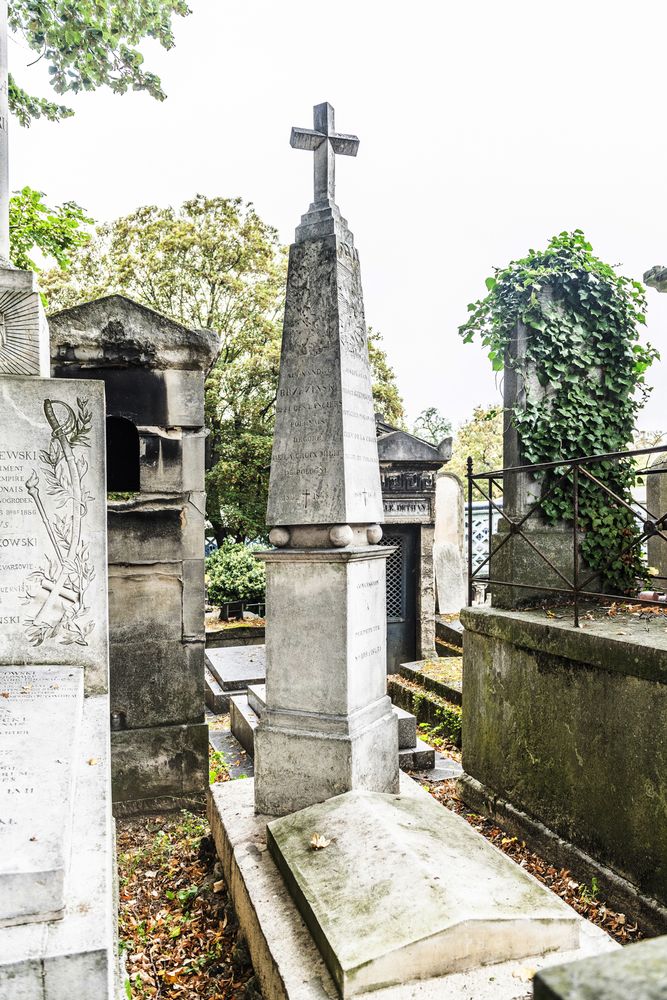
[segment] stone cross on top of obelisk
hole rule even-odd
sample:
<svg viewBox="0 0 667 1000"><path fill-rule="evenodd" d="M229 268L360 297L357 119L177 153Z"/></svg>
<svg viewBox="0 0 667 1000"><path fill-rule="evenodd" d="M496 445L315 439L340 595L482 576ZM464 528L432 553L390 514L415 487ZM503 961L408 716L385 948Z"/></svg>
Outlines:
<svg viewBox="0 0 667 1000"><path fill-rule="evenodd" d="M349 242L352 238L346 222L341 216L335 202L335 154L356 156L360 144L357 136L335 132L335 111L329 103L323 103L313 107L313 129L292 127L290 143L293 148L314 152L314 199L307 214L302 217L301 223L296 232L296 241L300 242L304 239L322 236L334 233Z"/></svg>
<svg viewBox="0 0 667 1000"><path fill-rule="evenodd" d="M335 113L333 107L326 102L313 107L314 129L292 128L290 143L293 148L302 149L314 152L314 205L324 202L335 202L335 154L356 156L359 145L359 137L335 132Z"/></svg>

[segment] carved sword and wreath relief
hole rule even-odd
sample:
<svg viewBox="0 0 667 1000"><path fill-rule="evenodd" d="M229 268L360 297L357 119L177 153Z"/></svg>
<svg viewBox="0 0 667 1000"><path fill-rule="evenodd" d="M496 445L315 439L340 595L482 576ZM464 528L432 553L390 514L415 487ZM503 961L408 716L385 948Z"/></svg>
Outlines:
<svg viewBox="0 0 667 1000"><path fill-rule="evenodd" d="M84 484L89 466L86 458L92 421L88 400L78 397L76 413L68 403L61 400L44 399L43 410L51 435L48 447L39 451L40 469L33 468L24 485L36 507L49 539L50 551L43 553L40 564L26 577L22 602L28 609L22 625L32 646L38 646L48 640L55 640L62 645L74 644L88 646L87 638L95 627L86 600L86 591L95 576L88 545L84 539L82 529L88 513L88 505L94 498Z"/></svg>

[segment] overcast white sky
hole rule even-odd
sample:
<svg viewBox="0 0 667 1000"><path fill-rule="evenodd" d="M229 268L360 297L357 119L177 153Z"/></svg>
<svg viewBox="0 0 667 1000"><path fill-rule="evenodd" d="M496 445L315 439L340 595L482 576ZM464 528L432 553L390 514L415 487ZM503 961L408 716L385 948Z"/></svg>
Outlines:
<svg viewBox="0 0 667 1000"><path fill-rule="evenodd" d="M312 155L289 148L290 126L311 126L313 104L327 100L335 106L337 130L360 135L359 157L337 159L337 201L350 224L361 256L367 322L381 331L411 418L432 404L459 423L476 405L498 399L498 390L481 348L461 344L457 331L469 303L483 294L485 276L563 229L582 228L600 256L637 279L650 265L667 262L665 99L666 91L667 4L662 0L565 0L549 4L525 0L449 2L445 0L338 0L333 4L309 0L191 0L192 16L176 23L176 47L169 52L144 43L147 66L159 73L169 98L161 105L141 93L116 97L104 91L72 98L76 116L58 125L36 122L28 131L14 124L11 133L11 186L27 184L45 191L52 203L74 198L102 221L150 203L175 205L198 192L249 199L288 244L312 193ZM644 427L667 429L667 297L649 288L648 337L665 355L650 374L655 390L640 422ZM51 97L42 65L24 69L35 55L16 41L10 43L10 66L21 84Z"/></svg>

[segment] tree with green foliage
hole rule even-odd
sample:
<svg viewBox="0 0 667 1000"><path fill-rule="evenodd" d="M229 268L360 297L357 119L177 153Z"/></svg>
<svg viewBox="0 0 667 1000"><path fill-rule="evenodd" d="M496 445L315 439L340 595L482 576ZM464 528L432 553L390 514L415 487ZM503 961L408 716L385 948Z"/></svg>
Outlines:
<svg viewBox="0 0 667 1000"><path fill-rule="evenodd" d="M31 0L8 0L8 27L38 56L33 62L43 61L47 64L53 89L59 94L91 91L105 85L121 95L129 90L145 91L158 100L165 98L159 78L145 69L138 45L145 39L154 39L167 50L174 45L172 22L173 16L187 16L190 12L184 0L138 0L134 4L118 0L81 0L75 4L67 0L55 0L48 4ZM52 266L68 269L71 252L89 240L84 225L92 222L81 207L71 200L52 210L44 203L44 194L26 186L14 194L10 202L10 259L17 267L39 271L42 264L33 257L34 250ZM8 82L9 109L22 126L29 126L36 117L55 121L74 114L69 107L27 93L10 72Z"/></svg>
<svg viewBox="0 0 667 1000"><path fill-rule="evenodd" d="M219 544L226 536L251 539L262 535L273 427L285 279L285 255L274 229L261 220L252 206L239 199L197 196L176 209L145 206L111 223L98 226L90 243L78 251L67 274L57 270L42 276L51 309L62 308L115 292L125 295L189 327L215 330L220 336L220 354L206 382L207 464L207 512Z"/></svg>
<svg viewBox="0 0 667 1000"><path fill-rule="evenodd" d="M44 264L56 265L62 269L68 269L74 252L89 243L90 233L86 227L94 222L76 202L67 202L55 208L50 208L44 201L44 194L26 186L11 197L9 206L10 258L12 263L20 269L40 271ZM39 263L34 256L36 251L43 258Z"/></svg>
<svg viewBox="0 0 667 1000"><path fill-rule="evenodd" d="M413 429L413 434L435 445L440 444L450 433L452 429L451 421L447 418L435 407L431 406L421 411L414 424Z"/></svg>
<svg viewBox="0 0 667 1000"><path fill-rule="evenodd" d="M597 258L580 230L553 237L544 251L530 251L527 257L512 262L486 281L488 296L469 306L470 317L460 331L466 343L479 335L495 370L501 370L506 361L522 374L528 368L536 377L540 389L536 391L532 379L524 379L525 402L512 412L526 463L538 463L625 450L632 439L636 416L648 393L644 373L658 355L653 348L640 342L639 327L645 323L645 288L637 281L618 275L614 268ZM632 461L602 461L589 469L603 486L581 477L579 523L586 534L580 550L587 564L599 573L605 587L621 593L631 592L644 570L637 548L630 547L639 537L636 520L627 508L610 498L605 486L629 503L636 473ZM572 482L558 482L564 468L541 475L543 486L542 510L549 522L572 520ZM518 323L524 324L527 331L525 356L513 359L507 349Z"/></svg>
<svg viewBox="0 0 667 1000"><path fill-rule="evenodd" d="M388 423L398 427L403 427L405 417L404 404L399 392L394 371L382 346L382 334L369 326L368 331L368 350L371 369L372 387L375 409Z"/></svg>
<svg viewBox="0 0 667 1000"><path fill-rule="evenodd" d="M500 470L503 466L503 408L499 405L484 406L479 405L474 408L472 416L461 425L454 436L452 457L445 471L453 473L464 481L466 476L468 456L472 457L475 472ZM482 499L478 495L475 499Z"/></svg>
<svg viewBox="0 0 667 1000"><path fill-rule="evenodd" d="M219 606L223 604L241 601L252 603L265 602L265 568L264 563L256 559L253 554L260 546L247 545L241 542L234 542L231 538L227 538L220 547L206 558L206 581L208 598L211 603Z"/></svg>
<svg viewBox="0 0 667 1000"><path fill-rule="evenodd" d="M110 293L122 293L189 327L205 327L221 334L221 352L206 382L207 464L207 514L219 544L227 537L252 540L264 536L266 507L277 388L287 258L274 229L262 222L251 205L236 199L195 197L177 209L149 206L96 229L91 243L77 250L67 274L56 270L42 276L51 309L60 309ZM402 404L378 334L370 334L375 403L394 417L402 415Z"/></svg>
<svg viewBox="0 0 667 1000"><path fill-rule="evenodd" d="M32 51L48 66L51 86L58 95L94 90L104 85L119 95L131 90L145 91L158 100L165 98L159 77L144 68L144 60L138 46L145 39L156 40L165 50L174 46L173 16L187 16L190 12L185 0L76 0L53 0L49 4L33 0L8 0L8 21L10 30L21 37ZM22 125L29 125L33 119L43 117L54 122L74 113L66 106L28 94L10 73L8 93L10 110Z"/></svg>

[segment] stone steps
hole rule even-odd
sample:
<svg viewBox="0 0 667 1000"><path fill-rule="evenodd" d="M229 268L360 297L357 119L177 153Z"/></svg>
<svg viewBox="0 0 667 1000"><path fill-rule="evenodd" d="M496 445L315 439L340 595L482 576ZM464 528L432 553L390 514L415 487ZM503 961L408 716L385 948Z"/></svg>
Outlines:
<svg viewBox="0 0 667 1000"><path fill-rule="evenodd" d="M254 747L254 733L266 704L265 699L265 684L248 685L247 693L230 694L229 700L230 722L231 732L248 754L253 755ZM432 770L435 765L435 751L417 736L417 721L415 716L395 705L394 711L398 718L399 752L399 766L404 770Z"/></svg>
<svg viewBox="0 0 667 1000"><path fill-rule="evenodd" d="M458 647L462 654L463 644L463 635L464 629L459 620L446 621L440 616L436 615L435 628L436 638L445 643L451 646Z"/></svg>
<svg viewBox="0 0 667 1000"><path fill-rule="evenodd" d="M393 703L414 716L418 723L425 723L434 728L457 745L461 746L461 697L460 682L444 682L428 676L419 670L419 663L401 665L399 674L391 675L388 679L388 691Z"/></svg>
<svg viewBox="0 0 667 1000"><path fill-rule="evenodd" d="M458 680L445 681L429 675L421 669L421 661L413 664L401 664L399 668L399 675L403 678L418 684L449 702L458 706L462 706L462 682Z"/></svg>
<svg viewBox="0 0 667 1000"><path fill-rule="evenodd" d="M441 616L436 616L435 630L436 634L435 644L436 646L436 651L440 657L462 657L463 653L463 628L458 620L446 621L439 617Z"/></svg>

